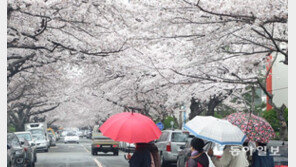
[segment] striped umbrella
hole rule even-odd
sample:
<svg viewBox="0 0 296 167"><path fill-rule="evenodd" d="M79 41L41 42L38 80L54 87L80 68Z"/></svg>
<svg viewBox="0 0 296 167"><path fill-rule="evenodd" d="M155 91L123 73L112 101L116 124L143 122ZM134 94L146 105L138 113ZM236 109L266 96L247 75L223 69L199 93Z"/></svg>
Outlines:
<svg viewBox="0 0 296 167"><path fill-rule="evenodd" d="M247 136L249 141L255 141L263 143L268 143L269 141L270 140L275 137L275 134L273 129L271 126L264 118L256 116L252 114L248 113L238 112L239 113L234 113L230 115L225 118L226 119L233 124L239 127Z"/></svg>

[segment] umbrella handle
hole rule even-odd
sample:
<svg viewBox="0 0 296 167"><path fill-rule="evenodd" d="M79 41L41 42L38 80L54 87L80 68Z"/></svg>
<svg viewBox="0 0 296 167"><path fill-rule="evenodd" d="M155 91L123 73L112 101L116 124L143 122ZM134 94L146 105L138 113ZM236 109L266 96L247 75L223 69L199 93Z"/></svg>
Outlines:
<svg viewBox="0 0 296 167"><path fill-rule="evenodd" d="M126 160L130 160L131 156L129 152L126 156L125 154L124 157ZM130 157L127 157L128 156Z"/></svg>

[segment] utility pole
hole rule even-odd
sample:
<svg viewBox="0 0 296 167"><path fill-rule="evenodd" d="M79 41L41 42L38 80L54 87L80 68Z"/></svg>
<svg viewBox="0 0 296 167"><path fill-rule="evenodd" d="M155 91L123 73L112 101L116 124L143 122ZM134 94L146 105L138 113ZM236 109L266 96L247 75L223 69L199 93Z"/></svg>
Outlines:
<svg viewBox="0 0 296 167"><path fill-rule="evenodd" d="M182 110L180 110L179 115L179 129L182 129L183 122L182 119Z"/></svg>
<svg viewBox="0 0 296 167"><path fill-rule="evenodd" d="M255 111L255 88L256 87L252 86L252 102L251 106L252 104L251 108L251 112L254 113Z"/></svg>

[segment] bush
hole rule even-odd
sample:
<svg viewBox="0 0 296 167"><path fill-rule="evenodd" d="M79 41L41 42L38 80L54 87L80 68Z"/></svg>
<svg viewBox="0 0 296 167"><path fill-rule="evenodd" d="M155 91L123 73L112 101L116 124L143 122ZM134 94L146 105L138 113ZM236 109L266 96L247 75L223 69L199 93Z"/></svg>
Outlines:
<svg viewBox="0 0 296 167"><path fill-rule="evenodd" d="M264 111L262 115L264 119L265 118L268 121L274 130L274 131L278 132L280 129L280 125L279 120L278 120L276 111L273 108L272 110L266 111ZM288 109L286 108L284 112L284 118L287 124L288 124Z"/></svg>
<svg viewBox="0 0 296 167"><path fill-rule="evenodd" d="M12 132L16 132L16 130L14 126L10 125L9 125L7 129L7 132L12 133Z"/></svg>

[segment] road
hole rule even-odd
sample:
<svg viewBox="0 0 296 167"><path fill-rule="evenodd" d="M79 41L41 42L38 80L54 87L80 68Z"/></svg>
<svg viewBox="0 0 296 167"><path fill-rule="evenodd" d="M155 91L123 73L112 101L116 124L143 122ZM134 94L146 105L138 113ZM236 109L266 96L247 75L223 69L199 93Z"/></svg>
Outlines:
<svg viewBox="0 0 296 167"><path fill-rule="evenodd" d="M129 165L127 160L123 157L126 153L120 151L118 156L113 156L113 153L103 154L105 153L100 153L95 156L91 155L91 140L83 138L81 139L79 144L65 144L59 141L56 146L50 148L49 152L46 153L44 152L37 153L37 160L36 167L128 167ZM271 141L269 145L276 146L280 146L280 151L281 157L274 157L275 163L278 164L279 162L283 163L283 162L287 163L288 161L287 157L288 157L287 153L288 149L288 144L286 141L285 145L282 145L282 142L275 141ZM171 164L172 167L176 167L176 164Z"/></svg>
<svg viewBox="0 0 296 167"><path fill-rule="evenodd" d="M65 144L58 141L57 146L51 147L48 153L43 152L37 153L37 158L36 167L128 167L128 161L125 160L123 156L126 153L120 152L119 156L115 156L111 153L105 154L103 153L96 156L92 156L90 152L91 148L91 141L87 139L81 139L80 144Z"/></svg>

